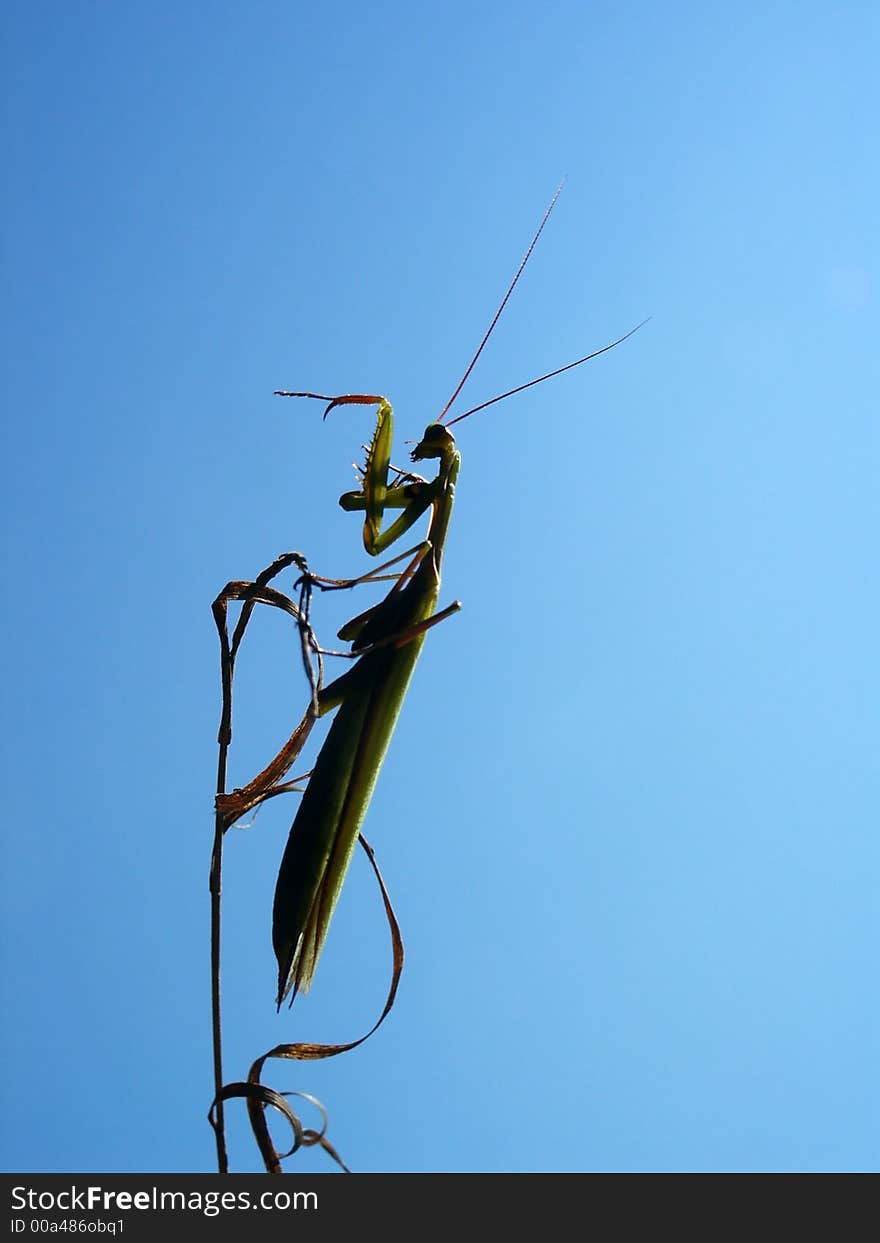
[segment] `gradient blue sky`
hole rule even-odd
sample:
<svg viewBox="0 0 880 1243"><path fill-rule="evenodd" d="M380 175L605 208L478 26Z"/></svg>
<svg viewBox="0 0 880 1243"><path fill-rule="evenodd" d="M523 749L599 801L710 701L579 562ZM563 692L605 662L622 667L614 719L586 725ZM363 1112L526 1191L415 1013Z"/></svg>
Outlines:
<svg viewBox="0 0 880 1243"><path fill-rule="evenodd" d="M337 509L371 416L274 400L274 387L388 393L401 439L418 435L446 401L563 173L567 189L466 395L470 405L605 343L650 313L654 320L612 355L461 425L463 465L441 599L465 608L429 636L367 822L403 926L408 957L397 1009L367 1046L326 1064L272 1070L272 1085L316 1092L331 1112L330 1136L355 1170L863 1170L877 1168L878 448L878 12L876 4L590 4L12 3L4 6L6 354L4 696L3 1169L45 1171L211 1171L207 875L220 684L210 601L228 578L246 578L290 547L333 576L363 570L357 520ZM270 912L275 872L294 807L279 800L228 844L225 953L226 1078L241 1079L255 1056L283 1039L344 1041L368 1028L384 997L389 955L380 906L363 860L356 859L312 993L276 1018ZM249 778L300 714L306 695L284 623L262 616L242 659L233 784ZM232 1107L232 1168L260 1169L241 1111ZM296 1172L331 1168L312 1152L288 1164ZM318 627L329 636L337 609L321 600Z"/></svg>

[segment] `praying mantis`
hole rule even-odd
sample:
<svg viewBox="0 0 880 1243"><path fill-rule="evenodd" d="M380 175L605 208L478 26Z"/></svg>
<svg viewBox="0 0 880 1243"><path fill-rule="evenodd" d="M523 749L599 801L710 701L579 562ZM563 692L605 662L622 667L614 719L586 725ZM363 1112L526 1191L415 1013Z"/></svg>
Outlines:
<svg viewBox="0 0 880 1243"><path fill-rule="evenodd" d="M276 390L278 396L319 399L326 403L324 417L340 406L363 405L376 408L376 422L359 490L343 494L339 504L347 512L364 512L363 541L366 552L375 557L392 547L423 515L430 514L426 537L420 544L388 563L407 561L383 600L341 627L339 638L352 644L351 655L358 657L351 668L315 694L314 716L337 712L316 761L289 834L278 877L273 908L273 944L278 964L277 1004L309 988L393 731L428 630L461 608L458 601L437 612L442 559L450 523L461 460L450 426L487 406L589 361L621 344L641 327L641 323L612 343L444 422L489 338L526 265L562 190L559 186L482 341L441 414L427 428L410 455L413 461L437 460L437 473L431 481L392 467L393 410L386 397L370 394L327 395ZM386 511L399 511L399 515L383 530Z"/></svg>

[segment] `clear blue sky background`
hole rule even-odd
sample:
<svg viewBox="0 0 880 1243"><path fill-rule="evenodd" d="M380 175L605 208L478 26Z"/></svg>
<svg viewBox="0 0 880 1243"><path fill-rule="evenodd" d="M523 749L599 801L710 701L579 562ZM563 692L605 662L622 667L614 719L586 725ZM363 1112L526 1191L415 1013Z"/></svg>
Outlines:
<svg viewBox="0 0 880 1243"><path fill-rule="evenodd" d="M367 822L404 928L408 957L396 1011L367 1046L326 1064L272 1069L272 1085L315 1092L331 1110L331 1137L355 1170L865 1170L877 1167L878 449L878 12L875 3L674 4L119 3L6 4L5 425L3 1169L48 1171L211 1171L207 878L219 705L218 654L209 603L227 579L250 577L282 550L303 549L317 570L343 576L366 568L356 520L337 509L371 416L274 400L274 387L388 393L401 439L418 435L447 399L563 173L569 184L467 393L469 405L606 343L649 313L653 322L613 354L461 425L463 464L441 599L465 608L429 636ZM294 808L280 799L228 844L225 956L226 1078L243 1078L253 1057L284 1039L344 1041L368 1028L383 999L390 955L379 901L363 860L356 859L312 993L276 1017L270 914L275 872ZM306 694L288 626L263 615L242 660L233 784L249 779L299 716ZM260 1169L241 1111L232 1107L232 1168ZM329 638L339 609L321 600L317 624ZM289 1163L295 1172L330 1168L318 1152Z"/></svg>

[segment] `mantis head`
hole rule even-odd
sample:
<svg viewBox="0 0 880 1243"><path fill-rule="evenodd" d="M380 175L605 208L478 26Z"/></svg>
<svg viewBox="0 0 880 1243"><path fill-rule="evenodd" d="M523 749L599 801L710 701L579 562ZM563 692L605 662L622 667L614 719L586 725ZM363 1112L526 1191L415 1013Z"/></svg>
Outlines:
<svg viewBox="0 0 880 1243"><path fill-rule="evenodd" d="M426 429L422 438L412 451L410 456L413 461L417 461L429 458L445 458L455 452L455 438L441 423L431 423Z"/></svg>

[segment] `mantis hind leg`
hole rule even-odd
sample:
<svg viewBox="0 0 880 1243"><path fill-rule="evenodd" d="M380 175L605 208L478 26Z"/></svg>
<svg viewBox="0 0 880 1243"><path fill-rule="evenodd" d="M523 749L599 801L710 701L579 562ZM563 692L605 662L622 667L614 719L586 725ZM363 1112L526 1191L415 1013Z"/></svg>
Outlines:
<svg viewBox="0 0 880 1243"><path fill-rule="evenodd" d="M374 641L367 640L361 647L354 641L351 656L366 657L385 648L398 650L417 640L429 630L459 611L462 606L460 601L453 601L450 605L424 619L387 634ZM343 702L351 688L359 684L361 666L357 665L336 678L319 692L319 715L323 716ZM363 621L360 633L382 605L381 604L347 624L352 626L355 621Z"/></svg>

